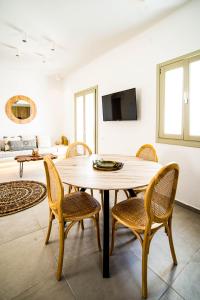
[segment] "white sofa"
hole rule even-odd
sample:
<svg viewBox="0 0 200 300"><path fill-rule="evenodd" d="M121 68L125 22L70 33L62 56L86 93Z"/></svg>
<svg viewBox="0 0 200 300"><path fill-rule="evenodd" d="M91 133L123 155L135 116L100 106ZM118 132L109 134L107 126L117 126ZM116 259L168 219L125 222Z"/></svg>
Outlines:
<svg viewBox="0 0 200 300"><path fill-rule="evenodd" d="M0 159L5 159L14 158L19 155L27 155L32 154L32 150L36 148L38 148L40 154L51 153L60 156L64 156L67 150L67 146L61 145L52 145L51 140L49 136L19 136L15 137L8 137L0 138ZM31 145L30 146L30 147L25 145L25 148L31 148L29 149L24 149L23 145L23 141L27 141L27 144ZM12 150L16 148L14 148L14 144L16 145L17 149L18 150ZM7 145L6 147L4 146Z"/></svg>

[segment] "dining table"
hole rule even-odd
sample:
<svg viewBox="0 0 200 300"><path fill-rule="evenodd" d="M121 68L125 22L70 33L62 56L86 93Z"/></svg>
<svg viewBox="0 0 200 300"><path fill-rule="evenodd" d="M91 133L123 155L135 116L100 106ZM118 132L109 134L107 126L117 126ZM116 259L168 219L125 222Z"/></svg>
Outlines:
<svg viewBox="0 0 200 300"><path fill-rule="evenodd" d="M130 196L134 196L133 190L136 188L145 187L162 166L162 165L156 162L143 160L143 159L133 156L110 154L94 154L86 156L76 156L60 160L56 164L60 176L63 183L77 187L82 191L85 191L86 189L99 190L103 192L104 205L103 206L103 273L103 278L110 278L109 257L109 247L110 231L109 227L110 209L110 205L109 203L111 190L129 190ZM93 161L96 160L113 161L122 162L123 166L120 170L110 171L97 170L93 168Z"/></svg>

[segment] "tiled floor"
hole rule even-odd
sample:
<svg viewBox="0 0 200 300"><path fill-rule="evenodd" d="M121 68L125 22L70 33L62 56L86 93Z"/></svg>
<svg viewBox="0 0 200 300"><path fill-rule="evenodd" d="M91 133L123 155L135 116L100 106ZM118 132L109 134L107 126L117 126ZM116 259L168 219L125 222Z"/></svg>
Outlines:
<svg viewBox="0 0 200 300"><path fill-rule="evenodd" d="M121 228L117 231L115 251L110 260L111 279L102 279L101 266L102 254L98 252L95 231L90 220L86 221L84 231L76 224L71 231L65 243L65 252L62 281L57 282L55 276L58 247L58 228L55 222L53 227L49 245L44 245L48 219L48 210L47 199L34 207L20 213L0 218L0 300L18 299L35 299L48 300L55 299L100 300L104 299L127 300L141 299L140 293L141 287L141 251L139 243L127 229ZM148 274L149 299L174 300L184 299L189 300L200 300L200 215L187 210L176 205L174 213L173 226L175 248L178 260L178 267L173 267L167 238L164 232L160 231L153 239L150 250ZM18 163L0 163L0 182L18 180ZM44 173L41 161L25 165L23 179L28 179L44 181ZM95 197L100 197L98 192Z"/></svg>

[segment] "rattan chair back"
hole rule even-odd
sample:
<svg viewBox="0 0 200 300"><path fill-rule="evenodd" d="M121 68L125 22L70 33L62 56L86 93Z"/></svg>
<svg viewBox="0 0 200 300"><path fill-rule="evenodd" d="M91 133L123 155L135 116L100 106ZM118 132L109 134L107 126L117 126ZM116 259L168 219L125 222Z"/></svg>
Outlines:
<svg viewBox="0 0 200 300"><path fill-rule="evenodd" d="M162 223L166 221L171 216L173 209L177 185L179 172L179 166L175 163L170 163L162 168L154 177L151 181L147 188L144 199L145 203L145 209L150 222Z"/></svg>
<svg viewBox="0 0 200 300"><path fill-rule="evenodd" d="M59 220L62 220L63 216L62 215L62 205L64 197L64 189L58 172L53 162L50 158L51 157L46 156L45 158L44 156L44 162L46 177L47 184L48 202L50 207L58 216Z"/></svg>
<svg viewBox="0 0 200 300"><path fill-rule="evenodd" d="M136 157L143 158L141 159L152 161L158 162L158 159L156 151L154 147L150 144L145 144L143 145L142 145L139 149L136 154Z"/></svg>
<svg viewBox="0 0 200 300"><path fill-rule="evenodd" d="M77 156L84 155L91 155L92 153L92 152L88 145L82 142L75 142L71 144L68 147L66 154L66 158Z"/></svg>

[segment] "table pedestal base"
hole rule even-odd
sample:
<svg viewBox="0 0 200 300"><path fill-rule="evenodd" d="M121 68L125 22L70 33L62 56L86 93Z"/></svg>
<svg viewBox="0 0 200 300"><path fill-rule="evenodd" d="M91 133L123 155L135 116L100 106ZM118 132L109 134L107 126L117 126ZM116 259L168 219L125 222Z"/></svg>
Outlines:
<svg viewBox="0 0 200 300"><path fill-rule="evenodd" d="M104 278L108 278L110 277L109 262L109 244L110 246L109 239L109 233L110 235L109 228L109 190L104 190L104 217L103 236L103 276Z"/></svg>

